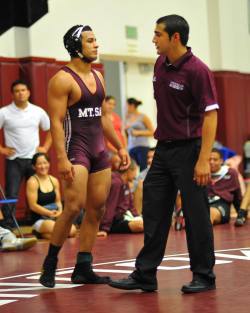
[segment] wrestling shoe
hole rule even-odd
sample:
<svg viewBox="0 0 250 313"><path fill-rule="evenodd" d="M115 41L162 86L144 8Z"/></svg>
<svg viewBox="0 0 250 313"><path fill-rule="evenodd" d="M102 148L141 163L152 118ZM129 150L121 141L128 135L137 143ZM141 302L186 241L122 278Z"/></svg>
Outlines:
<svg viewBox="0 0 250 313"><path fill-rule="evenodd" d="M55 285L55 278L57 263L58 259L56 258L52 258L46 257L41 271L41 275L39 279L40 284L48 288L53 288Z"/></svg>
<svg viewBox="0 0 250 313"><path fill-rule="evenodd" d="M110 277L106 276L99 276L95 274L93 270L92 265L90 262L81 262L83 263L78 263L76 264L73 272L71 278L72 283L75 284L108 284L110 281Z"/></svg>

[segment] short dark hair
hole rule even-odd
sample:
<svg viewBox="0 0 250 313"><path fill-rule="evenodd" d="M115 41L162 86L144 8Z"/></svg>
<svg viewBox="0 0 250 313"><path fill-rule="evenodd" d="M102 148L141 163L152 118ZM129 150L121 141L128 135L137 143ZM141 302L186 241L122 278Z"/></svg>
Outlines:
<svg viewBox="0 0 250 313"><path fill-rule="evenodd" d="M11 85L11 91L12 93L15 87L16 86L20 84L23 85L25 85L29 91L29 87L27 83L27 82L21 79L19 79L14 81L13 81Z"/></svg>
<svg viewBox="0 0 250 313"><path fill-rule="evenodd" d="M156 23L159 24L164 24L165 26L164 30L168 33L169 37L171 38L173 34L177 32L178 33L180 34L180 40L183 46L186 46L189 36L189 25L185 19L181 16L177 15L172 14L174 15L169 15L159 18Z"/></svg>
<svg viewBox="0 0 250 313"><path fill-rule="evenodd" d="M114 100L115 100L115 97L111 95L107 95L106 97L105 95L105 101Z"/></svg>
<svg viewBox="0 0 250 313"><path fill-rule="evenodd" d="M136 107L137 107L142 104L142 101L138 100L135 98L128 98L127 101L128 104L133 105Z"/></svg>
<svg viewBox="0 0 250 313"><path fill-rule="evenodd" d="M35 154L32 159L31 162L32 165L35 166L38 158L42 156L44 156L47 161L50 162L49 156L45 153L41 152L39 152Z"/></svg>
<svg viewBox="0 0 250 313"><path fill-rule="evenodd" d="M211 152L212 154L213 152L218 154L223 161L223 156L222 151L217 148L213 148Z"/></svg>

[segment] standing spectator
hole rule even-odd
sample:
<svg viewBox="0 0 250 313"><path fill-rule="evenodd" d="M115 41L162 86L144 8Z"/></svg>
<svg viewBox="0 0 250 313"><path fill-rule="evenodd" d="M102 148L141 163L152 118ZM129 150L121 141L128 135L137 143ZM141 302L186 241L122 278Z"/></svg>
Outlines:
<svg viewBox="0 0 250 313"><path fill-rule="evenodd" d="M114 111L116 104L116 99L112 96L109 95L105 97L102 108L105 114L111 121L113 125L115 131L118 137L125 148L127 147L127 139L123 128L122 121L119 115L115 112ZM106 145L109 152L113 153L117 153L117 149L106 139Z"/></svg>
<svg viewBox="0 0 250 313"><path fill-rule="evenodd" d="M128 136L128 150L131 157L136 161L140 168L140 171L144 170L147 166L147 155L149 148L149 142L148 137L152 137L154 132L153 126L151 121L148 116L138 111L138 106L142 104L142 102L134 98L129 98L127 101L127 113L125 129L126 129Z"/></svg>
<svg viewBox="0 0 250 313"><path fill-rule="evenodd" d="M5 172L5 190L7 198L18 198L19 189L23 178L28 179L33 173L31 162L33 155L37 152L47 152L51 144L50 123L47 113L41 108L29 102L30 92L28 85L23 80L15 80L11 86L11 91L13 99L12 103L0 109L0 129L3 129L5 146L0 145L0 153L6 157ZM10 212L6 206L3 206L2 210L4 217L4 223L10 227L14 227ZM40 146L39 137L39 128L48 133L43 146ZM15 215L15 205L12 209Z"/></svg>

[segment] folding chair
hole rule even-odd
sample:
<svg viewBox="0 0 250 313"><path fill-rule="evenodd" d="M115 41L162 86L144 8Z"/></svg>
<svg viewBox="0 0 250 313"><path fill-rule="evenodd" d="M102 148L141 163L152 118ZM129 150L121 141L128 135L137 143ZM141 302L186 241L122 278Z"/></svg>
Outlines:
<svg viewBox="0 0 250 313"><path fill-rule="evenodd" d="M8 209L11 216L17 229L20 236L21 237L23 238L24 237L22 232L14 215L10 206L10 204L16 203L19 200L15 199L7 199L4 192L2 187L0 183L0 192L2 200L1 198L0 201L0 205L5 204Z"/></svg>

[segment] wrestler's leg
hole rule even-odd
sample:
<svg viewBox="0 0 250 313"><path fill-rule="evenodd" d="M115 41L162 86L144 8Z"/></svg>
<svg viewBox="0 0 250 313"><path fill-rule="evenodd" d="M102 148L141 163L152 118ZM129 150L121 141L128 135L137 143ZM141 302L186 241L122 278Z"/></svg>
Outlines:
<svg viewBox="0 0 250 313"><path fill-rule="evenodd" d="M70 232L74 218L79 214L81 208L85 206L87 186L88 176L88 170L83 166L79 165L75 165L74 170L75 174L73 182L63 182L63 188L65 204L64 209L62 213L57 220L51 237L51 241L48 253L43 264L42 273L39 280L41 284L49 288L53 288L55 284L55 274L57 263L58 258L57 257L60 250L64 242L68 236Z"/></svg>
<svg viewBox="0 0 250 313"><path fill-rule="evenodd" d="M105 202L108 196L111 182L111 173L110 169L106 169L101 171L96 172L89 175L86 206L85 205L86 212L80 230L80 250L77 257L77 263L74 270L71 278L73 283L80 284L84 283L93 284L104 284L109 282L109 277L101 277L97 275L93 272L92 265L93 258L91 252L95 242L99 228L100 221L103 215Z"/></svg>

